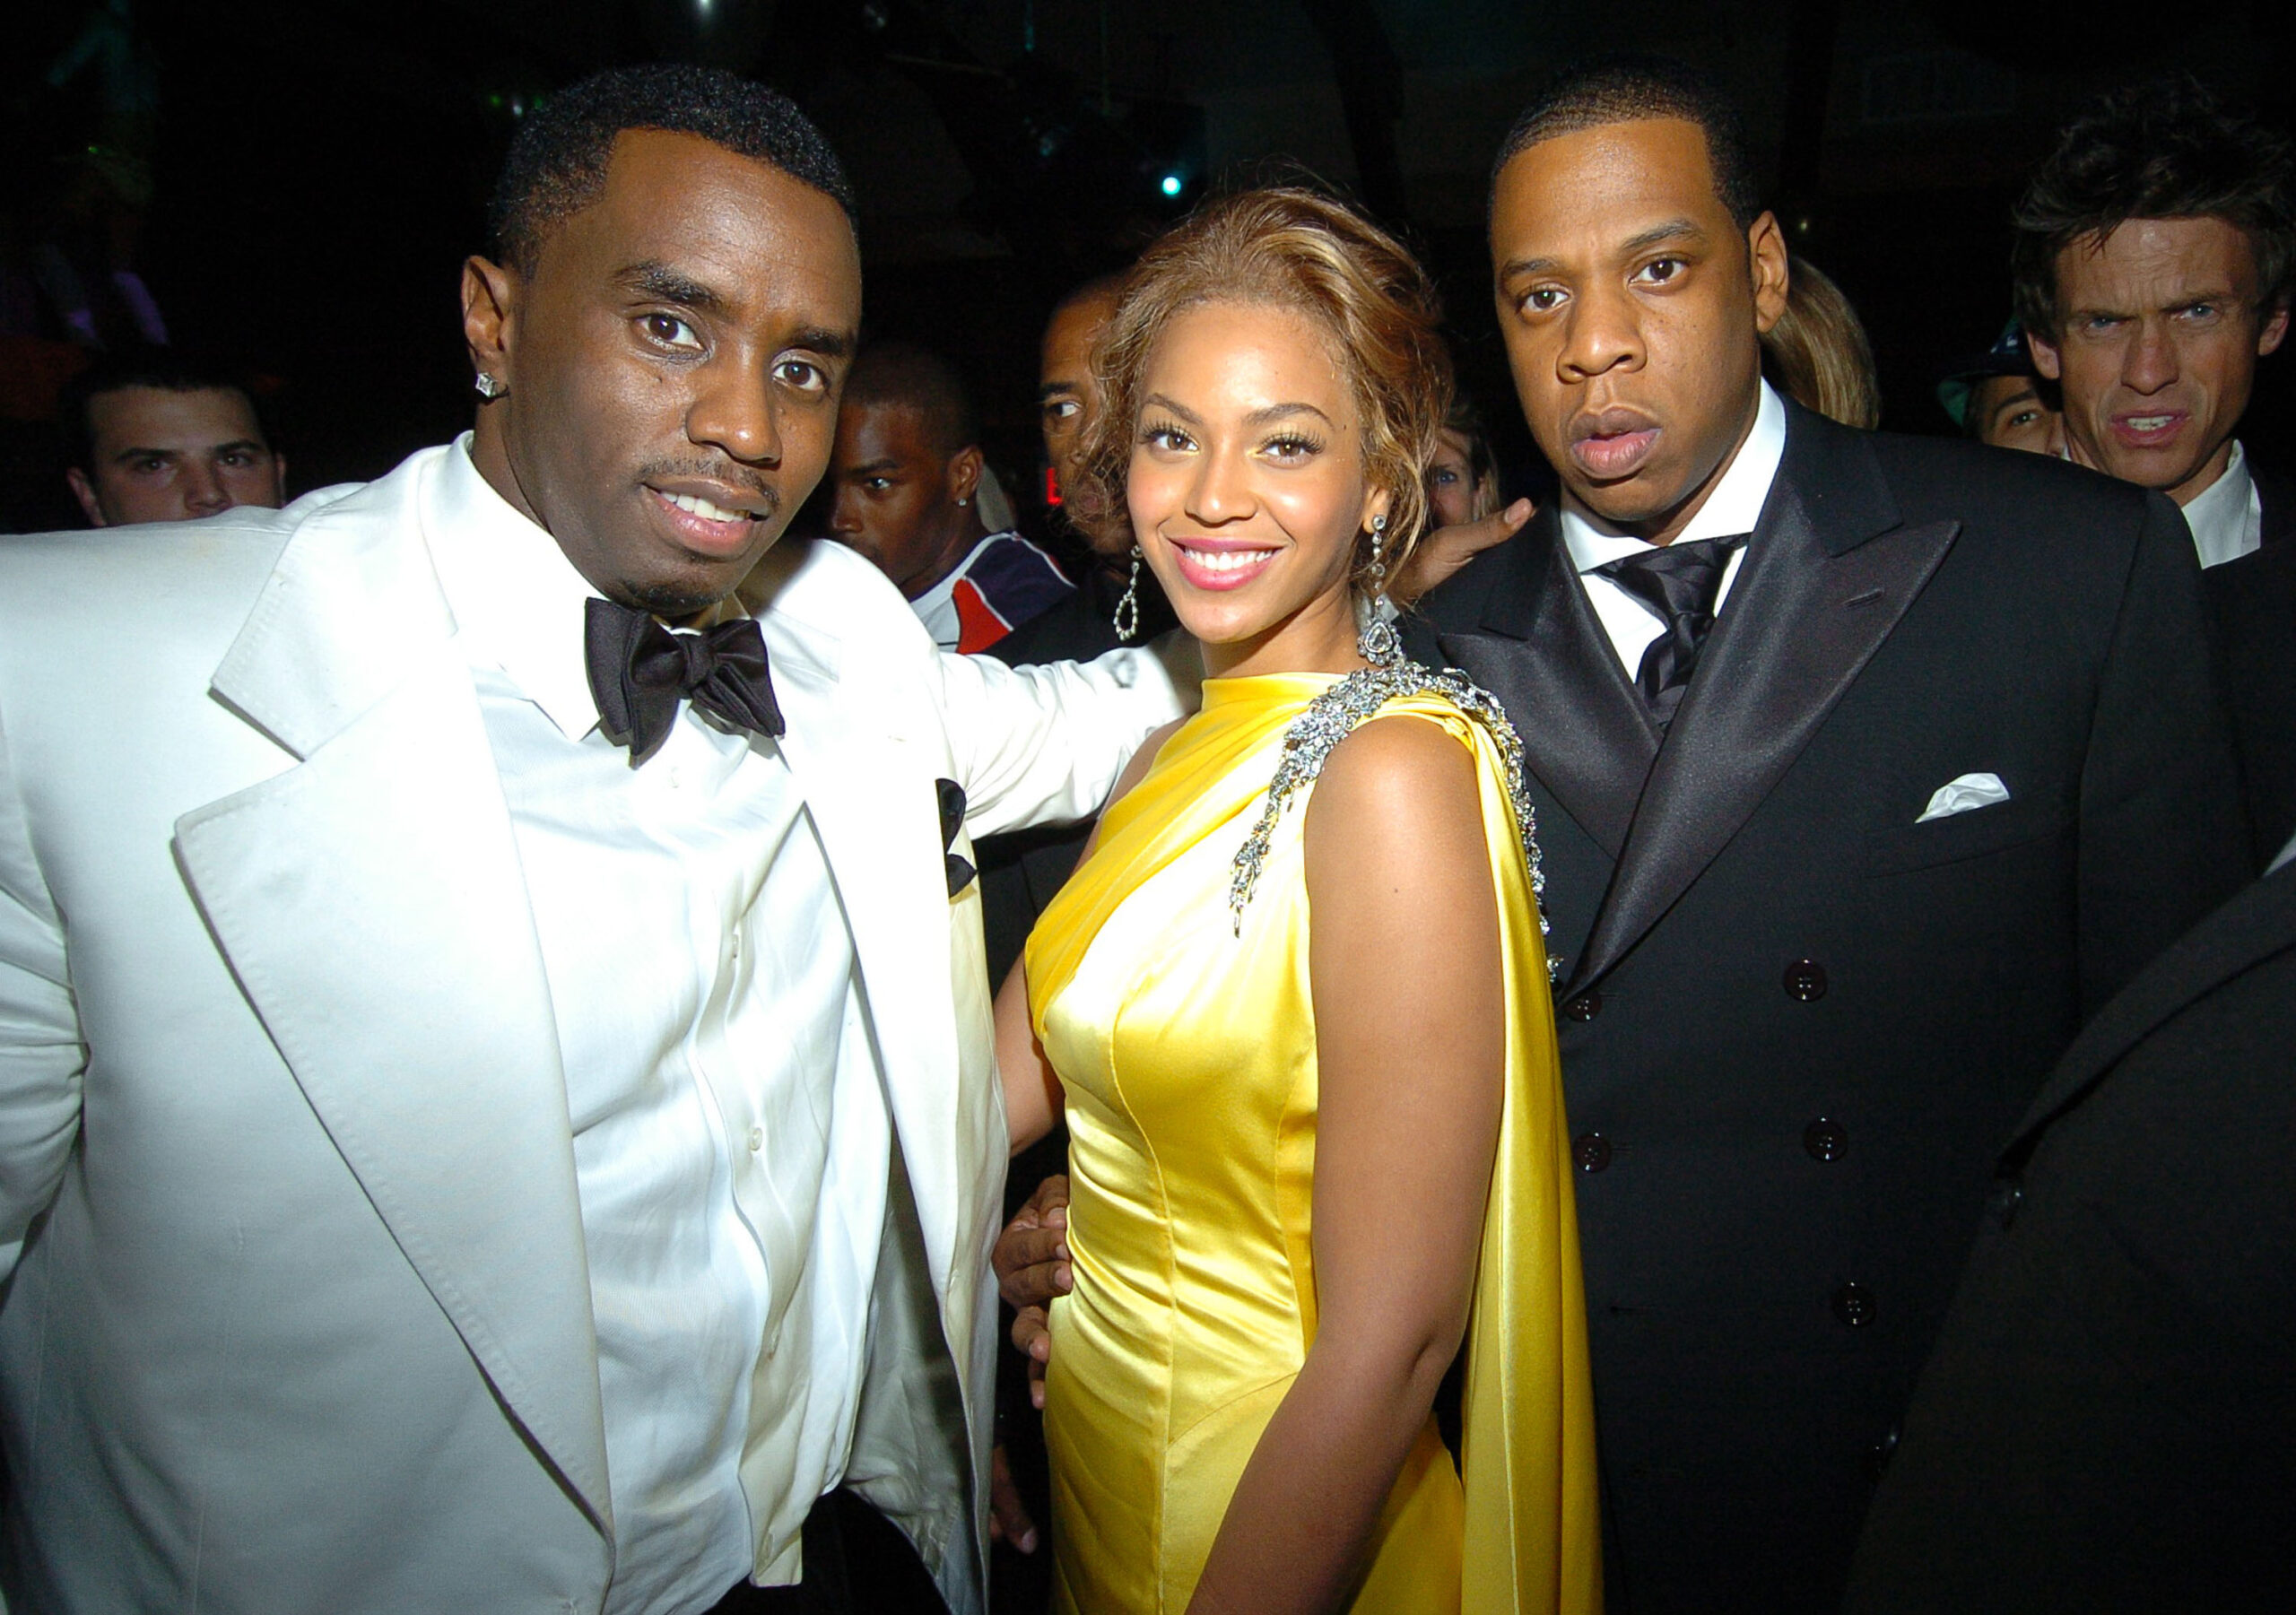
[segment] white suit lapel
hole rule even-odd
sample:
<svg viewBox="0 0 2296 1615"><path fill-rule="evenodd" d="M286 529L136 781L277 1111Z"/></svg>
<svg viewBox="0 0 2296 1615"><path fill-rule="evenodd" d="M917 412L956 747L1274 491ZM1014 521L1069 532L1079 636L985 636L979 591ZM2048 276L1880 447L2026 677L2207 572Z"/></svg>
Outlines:
<svg viewBox="0 0 2296 1615"><path fill-rule="evenodd" d="M507 809L471 680L417 525L431 456L421 456L380 483L316 514L294 534L253 615L213 678L215 694L304 760L281 775L183 816L176 831L186 873L247 994L353 1174L509 1409L610 1537L604 1447L588 1283L555 1021Z"/></svg>

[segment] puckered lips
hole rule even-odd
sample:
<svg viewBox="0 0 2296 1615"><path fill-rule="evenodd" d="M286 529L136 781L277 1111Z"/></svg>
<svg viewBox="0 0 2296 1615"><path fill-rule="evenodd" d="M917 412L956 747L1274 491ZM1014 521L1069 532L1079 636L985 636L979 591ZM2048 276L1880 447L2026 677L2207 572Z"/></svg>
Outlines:
<svg viewBox="0 0 2296 1615"><path fill-rule="evenodd" d="M1282 545L1267 541L1244 538L1218 538L1199 535L1165 537L1173 552L1176 565L1184 580L1193 588L1221 593L1241 588L1261 575L1281 551Z"/></svg>
<svg viewBox="0 0 2296 1615"><path fill-rule="evenodd" d="M648 481L644 485L647 499L662 525L678 545L696 554L718 558L735 556L752 544L761 526L771 516L778 501L761 488L743 488L714 479L681 477Z"/></svg>
<svg viewBox="0 0 2296 1615"><path fill-rule="evenodd" d="M2109 426L2115 439L2131 449L2154 449L2170 447L2177 441L2192 417L2187 410L2158 406L2117 411L2109 416Z"/></svg>
<svg viewBox="0 0 2296 1615"><path fill-rule="evenodd" d="M1647 413L1627 406L1613 406L1578 416L1570 422L1569 452L1572 459L1593 481L1612 482L1631 475L1647 464L1661 430Z"/></svg>

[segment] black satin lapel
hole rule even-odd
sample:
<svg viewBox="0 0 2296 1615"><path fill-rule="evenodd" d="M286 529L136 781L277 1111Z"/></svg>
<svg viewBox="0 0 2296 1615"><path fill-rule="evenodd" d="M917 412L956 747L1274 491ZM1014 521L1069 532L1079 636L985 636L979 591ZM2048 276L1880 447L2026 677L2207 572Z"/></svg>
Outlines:
<svg viewBox="0 0 2296 1615"><path fill-rule="evenodd" d="M1502 630L1489 626L1500 613L1488 612L1483 628L1442 634L1439 641L1445 656L1500 699L1521 735L1527 766L1560 803L1614 861L1619 856L1657 748L1656 734L1625 676L1575 573L1567 564L1558 533L1546 565L1531 578L1529 608Z"/></svg>
<svg viewBox="0 0 2296 1615"><path fill-rule="evenodd" d="M1570 985L1583 988L1613 966L1671 907L1731 840L1777 783L1931 577L1960 529L1957 521L1898 529L1831 556L1795 487L1781 484L1767 529L1758 534L1648 777L1613 882Z"/></svg>

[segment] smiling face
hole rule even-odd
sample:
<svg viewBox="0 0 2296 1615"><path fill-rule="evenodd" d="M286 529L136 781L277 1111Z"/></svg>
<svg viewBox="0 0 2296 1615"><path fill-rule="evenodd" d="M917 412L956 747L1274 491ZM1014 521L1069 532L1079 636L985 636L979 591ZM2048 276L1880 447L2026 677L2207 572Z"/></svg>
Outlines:
<svg viewBox="0 0 2296 1615"><path fill-rule="evenodd" d="M963 558L983 530L968 505L982 467L978 448L969 446L952 456L937 443L925 411L909 404L847 402L840 412L831 474L833 497L830 524L831 534L874 563L908 598L915 599L941 581Z"/></svg>
<svg viewBox="0 0 2296 1615"><path fill-rule="evenodd" d="M2101 239L2076 243L2057 255L2055 282L2060 329L2054 342L2029 334L2036 366L2062 385L2066 443L2074 459L2120 479L2167 491L2181 504L2203 491L2224 471L2236 427L2248 402L2257 359L2275 350L2285 334L2289 311L2261 309L2253 248L2244 232L2222 218L2204 217L2128 220Z"/></svg>
<svg viewBox="0 0 2296 1615"><path fill-rule="evenodd" d="M1363 427L1331 340L1304 315L1273 305L1213 303L1191 307L1172 317L1146 358L1126 491L1134 534L1184 626L1205 644L1207 669L1224 675L1293 671L1345 671L1360 665L1350 577L1358 536L1389 507L1387 494L1366 485Z"/></svg>
<svg viewBox="0 0 2296 1615"><path fill-rule="evenodd" d="M825 193L694 135L637 129L618 137L598 200L563 220L541 244L528 274L473 258L465 270L465 328L475 366L502 382L507 395L481 408L473 458L494 489L552 534L574 566L604 595L677 621L731 594L818 482L831 451L839 388L860 318L858 249L842 208Z"/></svg>
<svg viewBox="0 0 2296 1615"><path fill-rule="evenodd" d="M1769 213L1741 231L1718 194L1701 128L1687 119L1651 118L1596 126L1541 140L1510 159L1495 183L1491 229L1499 315L1519 398L1534 437L1570 496L1592 513L1655 543L1667 543L1687 524L1752 428L1759 398L1761 337L1782 314L1787 281L1785 244Z"/></svg>
<svg viewBox="0 0 2296 1615"><path fill-rule="evenodd" d="M90 524L100 526L201 518L239 506L276 508L283 503L284 461L267 446L249 398L235 388L178 389L133 386L93 395L85 404L91 445L90 466L68 470L67 480Z"/></svg>

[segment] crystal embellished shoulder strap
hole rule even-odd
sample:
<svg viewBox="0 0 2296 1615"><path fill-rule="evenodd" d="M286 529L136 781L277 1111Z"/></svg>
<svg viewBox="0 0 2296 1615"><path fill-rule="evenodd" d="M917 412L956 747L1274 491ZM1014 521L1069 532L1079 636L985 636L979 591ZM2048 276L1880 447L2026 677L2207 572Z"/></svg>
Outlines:
<svg viewBox="0 0 2296 1615"><path fill-rule="evenodd" d="M1271 846L1274 831L1292 800L1314 784L1334 748L1394 699L1431 695L1447 701L1487 730L1500 751L1509 798L1516 815L1544 937L1549 929L1544 906L1544 882L1533 807L1525 790L1521 740L1497 699L1455 668L1437 672L1414 662L1398 661L1352 673L1314 700L1285 731L1279 763L1262 813L1232 862L1229 902L1236 934ZM1549 959L1551 977L1561 961Z"/></svg>

